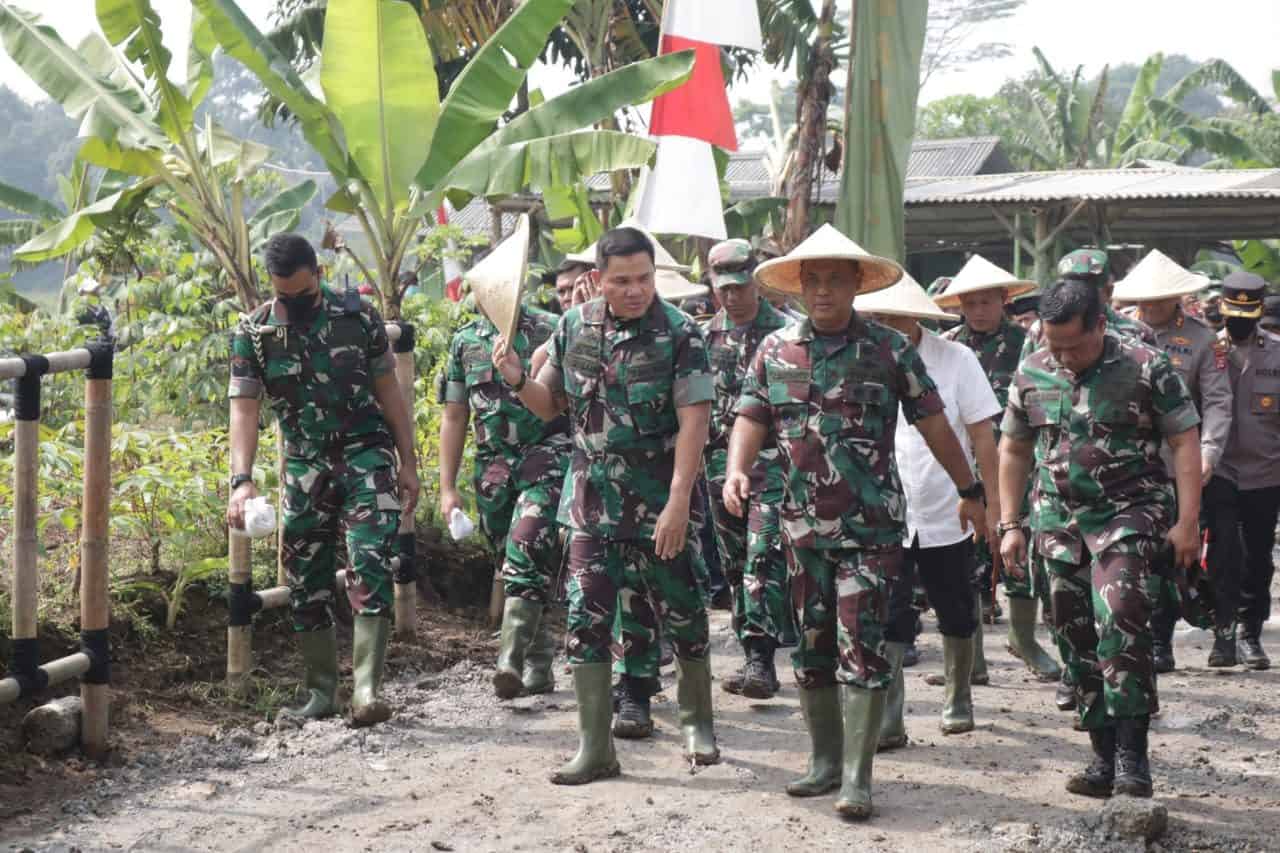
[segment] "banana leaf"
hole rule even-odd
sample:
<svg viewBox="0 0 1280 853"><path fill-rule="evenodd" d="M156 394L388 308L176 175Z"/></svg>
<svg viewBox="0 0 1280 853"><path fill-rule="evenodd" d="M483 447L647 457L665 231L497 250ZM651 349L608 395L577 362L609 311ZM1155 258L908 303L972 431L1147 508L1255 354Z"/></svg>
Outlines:
<svg viewBox="0 0 1280 853"><path fill-rule="evenodd" d="M129 60L141 63L149 79L153 82L159 103L159 124L169 139L180 144L193 121L193 106L185 95L167 76L173 56L163 43L159 17L148 0L96 0L96 9L99 24L108 41L115 46L124 45L124 54Z"/></svg>
<svg viewBox="0 0 1280 853"><path fill-rule="evenodd" d="M0 181L0 206L15 213L23 214L46 220L57 220L63 216L64 212L55 205L31 193Z"/></svg>
<svg viewBox="0 0 1280 853"><path fill-rule="evenodd" d="M15 251L15 258L26 263L36 263L59 257L77 248L90 238L98 226L97 220L108 218L125 195L121 190L72 214L26 242Z"/></svg>

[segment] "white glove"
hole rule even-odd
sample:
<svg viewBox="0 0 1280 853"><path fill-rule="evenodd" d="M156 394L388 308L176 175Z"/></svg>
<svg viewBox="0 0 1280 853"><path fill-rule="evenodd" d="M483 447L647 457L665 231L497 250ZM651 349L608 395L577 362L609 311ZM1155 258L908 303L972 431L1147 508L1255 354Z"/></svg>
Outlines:
<svg viewBox="0 0 1280 853"><path fill-rule="evenodd" d="M452 537L456 542L465 539L473 533L475 529L474 523L463 513L461 509L455 507L449 519L449 530Z"/></svg>

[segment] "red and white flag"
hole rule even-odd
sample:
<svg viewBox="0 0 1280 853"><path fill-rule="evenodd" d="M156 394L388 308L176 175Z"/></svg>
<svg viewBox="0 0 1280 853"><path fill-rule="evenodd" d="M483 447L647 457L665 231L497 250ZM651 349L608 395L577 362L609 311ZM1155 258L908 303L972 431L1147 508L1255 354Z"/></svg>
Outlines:
<svg viewBox="0 0 1280 853"><path fill-rule="evenodd" d="M723 45L761 50L762 40L756 0L667 0L663 13L661 55L692 48L696 54L693 75L684 85L657 98L653 105L650 133L659 139L655 167L645 175L636 216L650 232L702 236L724 240L726 233L719 184L712 146L736 152L737 140L719 53Z"/></svg>
<svg viewBox="0 0 1280 853"><path fill-rule="evenodd" d="M462 298L462 280L464 271L459 261L455 258L447 256L442 261L442 275L444 283L444 295L451 301L460 302ZM449 205L447 201L439 206L436 219L438 225L447 225L449 220ZM456 242L450 239L447 248L450 253L456 251Z"/></svg>

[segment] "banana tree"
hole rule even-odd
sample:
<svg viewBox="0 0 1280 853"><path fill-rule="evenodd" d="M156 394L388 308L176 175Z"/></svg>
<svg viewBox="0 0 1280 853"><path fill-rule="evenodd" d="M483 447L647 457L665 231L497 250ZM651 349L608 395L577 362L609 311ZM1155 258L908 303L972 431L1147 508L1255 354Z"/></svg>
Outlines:
<svg viewBox="0 0 1280 853"><path fill-rule="evenodd" d="M619 132L585 130L625 106L644 102L686 81L692 70L692 51L630 65L583 84L499 126L528 71L574 0L525 0L470 59L441 103L430 45L419 14L406 0L329 0L326 7L319 93L313 93L266 36L262 34L232 0L192 0L221 48L256 75L267 91L288 109L339 185L327 207L356 217L371 249L361 266L380 291L388 317L399 317L398 276L403 259L426 216L433 214L447 195L458 206L474 196L503 196L535 188L575 183L594 173L636 167L651 161L655 148L650 141Z"/></svg>
<svg viewBox="0 0 1280 853"><path fill-rule="evenodd" d="M173 57L163 43L159 18L149 0L97 0L96 11L102 34L92 33L73 50L51 27L5 0L0 0L0 40L15 63L73 118L80 120L84 142L77 157L82 161L128 177L127 182L27 241L15 254L21 261L38 262L65 255L83 245L99 227L121 212L144 202L164 209L216 258L244 309L256 305L259 297L252 255L254 230L260 233L265 222L277 225L288 219L287 204L304 203L316 190L311 181L289 189L267 204L254 222L245 212L248 178L267 160L268 148L231 137L209 120L197 121L196 110L212 82L212 54L216 45L204 16L193 10L187 81L180 87L168 77Z"/></svg>

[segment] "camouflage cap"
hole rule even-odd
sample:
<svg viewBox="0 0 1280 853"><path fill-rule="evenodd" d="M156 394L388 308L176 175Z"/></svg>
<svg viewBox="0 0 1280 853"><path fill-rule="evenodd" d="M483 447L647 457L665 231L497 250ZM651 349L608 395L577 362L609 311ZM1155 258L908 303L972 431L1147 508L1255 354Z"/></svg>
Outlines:
<svg viewBox="0 0 1280 853"><path fill-rule="evenodd" d="M1106 275L1109 270L1109 259L1106 250L1092 248L1075 250L1066 255L1058 262L1058 274L1062 276L1095 276Z"/></svg>
<svg viewBox="0 0 1280 853"><path fill-rule="evenodd" d="M717 288L728 286L749 284L752 280L755 265L753 251L750 243L742 239L733 239L721 242L712 247L708 256L708 263L712 285Z"/></svg>

